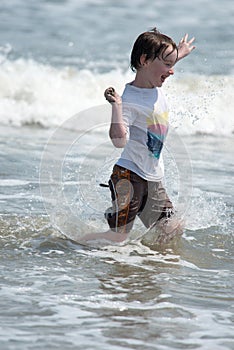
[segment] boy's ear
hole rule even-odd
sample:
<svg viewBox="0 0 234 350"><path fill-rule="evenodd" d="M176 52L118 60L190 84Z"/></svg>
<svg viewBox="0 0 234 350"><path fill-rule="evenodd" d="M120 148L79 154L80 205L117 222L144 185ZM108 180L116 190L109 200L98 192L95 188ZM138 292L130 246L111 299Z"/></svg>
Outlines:
<svg viewBox="0 0 234 350"><path fill-rule="evenodd" d="M140 62L141 66L142 66L146 65L148 61L147 60L147 55L146 54L142 54L140 57Z"/></svg>

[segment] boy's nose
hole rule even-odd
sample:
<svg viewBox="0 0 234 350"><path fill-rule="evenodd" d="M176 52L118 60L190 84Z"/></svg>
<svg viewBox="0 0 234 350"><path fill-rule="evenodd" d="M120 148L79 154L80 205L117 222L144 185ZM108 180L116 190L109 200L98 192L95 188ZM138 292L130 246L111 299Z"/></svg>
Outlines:
<svg viewBox="0 0 234 350"><path fill-rule="evenodd" d="M170 68L169 73L171 75L175 74L174 73L174 68Z"/></svg>

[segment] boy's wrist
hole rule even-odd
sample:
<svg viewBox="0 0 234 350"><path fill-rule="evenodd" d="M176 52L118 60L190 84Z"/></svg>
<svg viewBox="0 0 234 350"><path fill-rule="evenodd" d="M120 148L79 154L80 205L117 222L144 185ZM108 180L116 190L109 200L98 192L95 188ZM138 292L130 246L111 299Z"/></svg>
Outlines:
<svg viewBox="0 0 234 350"><path fill-rule="evenodd" d="M117 105L115 106L122 105L122 100L118 101L111 101L110 103L112 106Z"/></svg>

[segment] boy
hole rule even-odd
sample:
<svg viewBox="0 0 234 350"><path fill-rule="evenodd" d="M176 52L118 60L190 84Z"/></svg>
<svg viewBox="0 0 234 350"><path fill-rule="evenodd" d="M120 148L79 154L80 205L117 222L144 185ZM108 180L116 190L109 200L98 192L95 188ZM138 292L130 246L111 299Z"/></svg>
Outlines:
<svg viewBox="0 0 234 350"><path fill-rule="evenodd" d="M131 55L131 69L136 72L135 79L126 85L121 98L113 88L107 88L104 94L108 102L112 103L112 116L109 134L114 146L118 148L123 148L123 152L114 167L109 183L112 200L112 208L106 211L105 215L110 228L108 232L84 236L84 240L105 239L117 242L125 240L133 225L137 215L148 229L157 224L160 230L158 241L160 243L169 241L172 237L181 231L180 222L172 219L173 215L173 206L161 182L164 174L161 152L168 129L168 110L166 101L161 88L164 82L169 76L174 74L174 66L176 62L186 56L195 48L193 44L194 38L188 41L188 34L184 36L177 47L174 40L155 29L140 34L134 44Z"/></svg>

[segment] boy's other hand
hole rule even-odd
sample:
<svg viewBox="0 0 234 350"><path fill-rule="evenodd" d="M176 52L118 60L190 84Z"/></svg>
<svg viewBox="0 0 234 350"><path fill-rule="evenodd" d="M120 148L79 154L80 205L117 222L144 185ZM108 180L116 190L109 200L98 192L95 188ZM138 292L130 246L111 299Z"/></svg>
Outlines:
<svg viewBox="0 0 234 350"><path fill-rule="evenodd" d="M105 90L104 95L106 99L109 103L115 103L120 104L122 103L122 99L121 98L118 94L113 87L110 87Z"/></svg>

